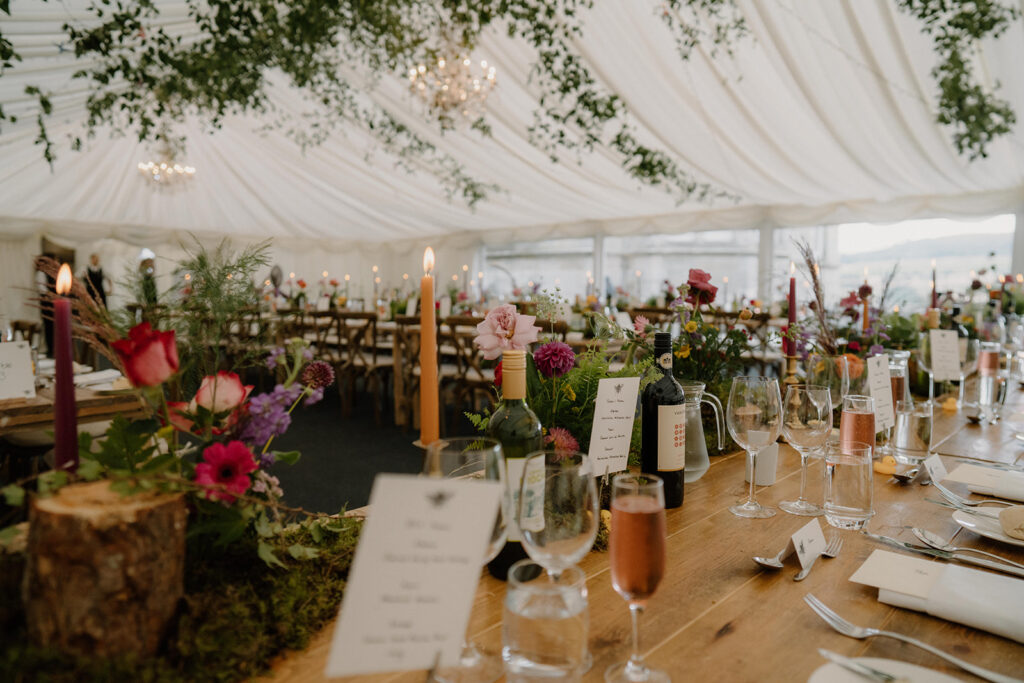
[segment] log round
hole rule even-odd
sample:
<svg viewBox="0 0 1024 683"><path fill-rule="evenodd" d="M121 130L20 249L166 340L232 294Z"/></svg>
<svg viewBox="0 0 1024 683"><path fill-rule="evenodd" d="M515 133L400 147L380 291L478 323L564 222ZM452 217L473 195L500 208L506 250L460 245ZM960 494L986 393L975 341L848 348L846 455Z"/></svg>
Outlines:
<svg viewBox="0 0 1024 683"><path fill-rule="evenodd" d="M71 653L105 656L126 653L155 654L184 592L184 560L187 511L182 494L142 493L125 497L110 489L109 482L100 481L63 487L54 497L34 499L31 503L26 568L23 589L29 635L35 643Z"/></svg>

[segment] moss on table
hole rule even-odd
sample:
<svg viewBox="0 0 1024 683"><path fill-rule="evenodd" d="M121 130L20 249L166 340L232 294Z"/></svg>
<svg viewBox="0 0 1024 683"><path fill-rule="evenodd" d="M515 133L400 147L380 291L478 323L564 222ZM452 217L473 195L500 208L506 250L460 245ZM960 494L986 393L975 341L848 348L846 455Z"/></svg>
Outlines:
<svg viewBox="0 0 1024 683"><path fill-rule="evenodd" d="M255 540L237 542L222 549L191 542L186 555L186 595L158 657L143 659L127 656L105 659L66 656L52 649L34 647L28 644L20 592L20 580L25 558L20 552L0 552L0 631L5 635L0 646L0 680L61 682L102 681L160 682L167 681L239 681L266 671L272 659L287 649L303 649L317 631L337 615L362 522L346 517L339 533L325 533L318 544L304 527L285 532L289 542L318 547L319 557L309 560L282 559L287 569L271 569L257 558Z"/></svg>

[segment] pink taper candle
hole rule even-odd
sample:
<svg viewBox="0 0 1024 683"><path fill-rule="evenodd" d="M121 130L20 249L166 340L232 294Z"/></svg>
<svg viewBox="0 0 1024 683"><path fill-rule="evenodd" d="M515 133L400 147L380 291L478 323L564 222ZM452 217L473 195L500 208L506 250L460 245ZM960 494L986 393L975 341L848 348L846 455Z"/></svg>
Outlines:
<svg viewBox="0 0 1024 683"><path fill-rule="evenodd" d="M72 360L71 311L71 301L66 298L59 298L54 301L54 308L55 382L54 414L55 448L55 465L57 469L78 469L77 421ZM56 293L63 296L70 292L72 281L71 269L67 264L62 264L56 282Z"/></svg>
<svg viewBox="0 0 1024 683"><path fill-rule="evenodd" d="M788 325L791 335L793 327L796 322L796 314L797 310L796 299L795 264L791 261L789 285L788 312ZM784 355L795 355L795 341L789 337L784 340Z"/></svg>
<svg viewBox="0 0 1024 683"><path fill-rule="evenodd" d="M420 362L420 442L424 447L439 439L439 401L434 289L434 279L432 273L434 266L434 253L431 247L426 248L423 261L424 275L421 281Z"/></svg>

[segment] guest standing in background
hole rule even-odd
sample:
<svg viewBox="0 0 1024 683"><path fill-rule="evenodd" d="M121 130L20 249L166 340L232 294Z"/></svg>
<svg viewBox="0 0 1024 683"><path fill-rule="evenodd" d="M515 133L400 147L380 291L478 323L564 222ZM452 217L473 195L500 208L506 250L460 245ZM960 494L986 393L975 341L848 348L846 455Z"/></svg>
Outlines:
<svg viewBox="0 0 1024 683"><path fill-rule="evenodd" d="M100 263L100 256L96 253L92 253L89 258L89 264L83 276L83 280L85 281L90 292L97 301L102 303L103 308L107 307L107 294L112 291L112 283L109 277L105 275L102 267Z"/></svg>
<svg viewBox="0 0 1024 683"><path fill-rule="evenodd" d="M43 323L43 330L47 356L53 358L54 342L53 304L45 295L49 293L55 292L55 279L43 271L38 257L35 263L36 271L36 284L40 297L39 306ZM55 254L44 253L42 257L56 258Z"/></svg>

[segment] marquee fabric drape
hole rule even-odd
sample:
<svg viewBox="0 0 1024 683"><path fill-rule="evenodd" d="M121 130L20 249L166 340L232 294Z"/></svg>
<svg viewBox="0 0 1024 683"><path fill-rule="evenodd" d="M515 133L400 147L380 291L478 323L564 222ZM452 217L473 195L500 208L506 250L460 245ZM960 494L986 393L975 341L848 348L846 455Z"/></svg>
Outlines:
<svg viewBox="0 0 1024 683"><path fill-rule="evenodd" d="M712 58L700 51L683 63L654 0L598 2L588 13L579 48L601 80L625 98L640 139L670 151L699 177L739 197L738 202L676 204L673 197L628 179L612 153L602 150L577 158L570 151L558 166L526 141L537 92L529 80L530 51L522 43L491 33L474 54L497 65L499 84L488 104L492 138L464 130L440 135L409 95L401 77L385 77L369 96L463 163L471 176L504 188L473 210L447 198L434 178L403 171L361 131L348 130L305 152L281 130L259 131L264 121L238 115L210 135L195 121L181 127L189 139L186 160L198 169L195 179L179 191L162 191L143 181L135 166L153 152L127 136L94 138L80 154L66 149L65 135L81 130L84 91L70 76L79 65L61 48L61 24L84 18L85 0L58 3L14 0L2 28L26 59L0 78L0 104L22 118L0 130L0 238L48 235L80 243L113 236L131 244L168 243L187 233L244 240L273 236L295 250L371 253L381 248L399 251L402 267L412 267L426 240L469 250L480 243L544 237L671 232L711 228L801 225L860 220L887 221L923 215L973 215L1016 210L1024 204L1024 126L991 145L989 158L971 163L953 150L949 131L935 124L934 54L918 23L900 13L892 0L738 0L752 32L729 55ZM986 83L1001 83L1001 92L1024 121L1024 22L1017 21L1001 39L983 46L976 63ZM53 91L57 114L47 123L60 157L51 172L34 142L34 119L24 87L32 83ZM276 85L272 96L279 113L300 117L304 104L286 86ZM182 3L160 2L170 19L185 17Z"/></svg>

